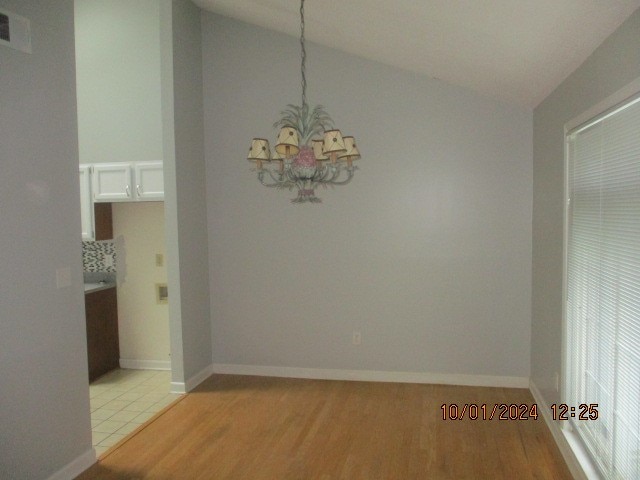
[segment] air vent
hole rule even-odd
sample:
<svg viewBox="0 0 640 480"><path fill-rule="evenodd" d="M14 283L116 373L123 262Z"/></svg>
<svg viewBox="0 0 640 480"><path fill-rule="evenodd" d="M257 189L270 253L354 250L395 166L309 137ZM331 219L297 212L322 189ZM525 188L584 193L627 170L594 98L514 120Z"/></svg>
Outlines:
<svg viewBox="0 0 640 480"><path fill-rule="evenodd" d="M8 16L4 14L0 14L0 39L6 41L6 42L10 42L9 18Z"/></svg>
<svg viewBox="0 0 640 480"><path fill-rule="evenodd" d="M30 22L28 19L13 13L0 9L0 45L4 45L26 53L31 53L31 35Z"/></svg>

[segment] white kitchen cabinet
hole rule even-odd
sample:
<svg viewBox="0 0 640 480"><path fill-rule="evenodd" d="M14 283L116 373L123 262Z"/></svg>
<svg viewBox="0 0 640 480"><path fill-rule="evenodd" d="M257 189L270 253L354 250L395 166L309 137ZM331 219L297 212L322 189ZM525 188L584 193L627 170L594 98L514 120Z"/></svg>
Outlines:
<svg viewBox="0 0 640 480"><path fill-rule="evenodd" d="M134 200L134 195L132 189L132 165L129 163L101 163L92 165L93 170L92 175L93 198L94 202L105 202L128 201Z"/></svg>
<svg viewBox="0 0 640 480"><path fill-rule="evenodd" d="M91 193L91 165L81 164L79 168L80 194L81 214L82 236L82 240L95 240L94 227L93 204Z"/></svg>
<svg viewBox="0 0 640 480"><path fill-rule="evenodd" d="M136 162L134 165L135 191L137 200L164 200L164 187L163 166L162 162Z"/></svg>
<svg viewBox="0 0 640 480"><path fill-rule="evenodd" d="M93 202L119 202L142 201L155 201L164 199L164 190L163 167L162 162L132 162L130 163L102 163L93 165L92 177L93 197Z"/></svg>

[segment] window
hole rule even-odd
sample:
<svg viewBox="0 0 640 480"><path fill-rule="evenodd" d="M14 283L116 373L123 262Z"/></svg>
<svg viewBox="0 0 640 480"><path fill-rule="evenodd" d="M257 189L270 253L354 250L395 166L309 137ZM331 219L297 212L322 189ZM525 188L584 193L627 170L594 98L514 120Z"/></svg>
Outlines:
<svg viewBox="0 0 640 480"><path fill-rule="evenodd" d="M640 479L640 96L568 133L566 138L568 199L567 205L566 302L567 351L566 404L575 408L576 416L568 421L606 479ZM580 404L597 404L598 418L594 420L579 420Z"/></svg>

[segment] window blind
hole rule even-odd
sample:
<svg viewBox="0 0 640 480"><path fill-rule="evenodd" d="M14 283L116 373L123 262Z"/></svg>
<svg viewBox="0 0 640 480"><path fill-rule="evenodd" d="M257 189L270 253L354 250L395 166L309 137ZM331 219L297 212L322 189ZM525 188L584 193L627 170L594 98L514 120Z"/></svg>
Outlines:
<svg viewBox="0 0 640 480"><path fill-rule="evenodd" d="M567 134L568 184L566 278L567 373L565 394L567 405L578 413L580 404L598 404L597 420L568 419L605 479L640 479L640 98L635 98L619 108Z"/></svg>

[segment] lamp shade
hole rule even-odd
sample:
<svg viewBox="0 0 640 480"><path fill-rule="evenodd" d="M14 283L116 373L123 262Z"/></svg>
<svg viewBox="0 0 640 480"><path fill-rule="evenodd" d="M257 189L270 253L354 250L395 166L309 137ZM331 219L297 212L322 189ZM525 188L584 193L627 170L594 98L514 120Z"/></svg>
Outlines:
<svg viewBox="0 0 640 480"><path fill-rule="evenodd" d="M270 149L268 140L259 138L253 138L247 159L255 161L270 161Z"/></svg>
<svg viewBox="0 0 640 480"><path fill-rule="evenodd" d="M292 127L283 127L280 131L278 136L277 143L275 149L279 154L284 156L288 155L292 156L297 154L299 151L299 144L298 133L296 129Z"/></svg>
<svg viewBox="0 0 640 480"><path fill-rule="evenodd" d="M323 147L324 141L319 139L317 140L312 140L312 143L314 155L317 161L324 161L329 159L325 154L323 151Z"/></svg>
<svg viewBox="0 0 640 480"><path fill-rule="evenodd" d="M345 148L345 152L338 155L338 158L342 160L352 161L361 158L360 154L356 145L354 137L350 136L343 137Z"/></svg>
<svg viewBox="0 0 640 480"><path fill-rule="evenodd" d="M324 137L323 149L325 154L330 153L338 153L343 152L346 150L343 137L340 130L330 130L325 132Z"/></svg>

